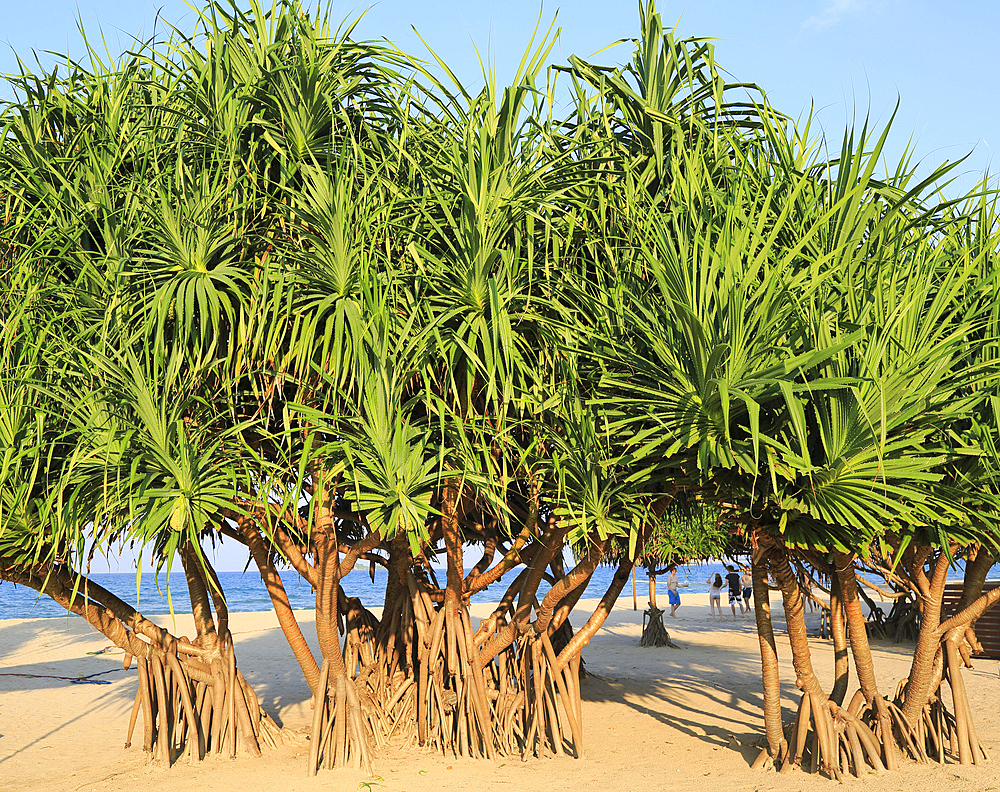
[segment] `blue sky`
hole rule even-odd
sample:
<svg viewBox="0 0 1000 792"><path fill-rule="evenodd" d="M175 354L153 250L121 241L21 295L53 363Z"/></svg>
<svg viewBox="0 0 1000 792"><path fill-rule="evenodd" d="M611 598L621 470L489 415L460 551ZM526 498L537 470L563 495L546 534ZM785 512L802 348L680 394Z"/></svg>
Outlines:
<svg viewBox="0 0 1000 792"><path fill-rule="evenodd" d="M913 137L917 158L929 164L972 154L960 167L958 187L969 188L985 170L1000 168L992 153L1000 141L1000 59L996 52L996 32L1000 27L1000 3L967 0L947 3L924 0L812 0L757 2L742 0L661 1L657 6L667 22L678 22L681 34L717 38L717 59L737 80L759 83L779 109L795 117L814 106L834 145L851 117L886 120L901 99L889 152L897 156ZM410 29L413 25L462 78L474 84L478 70L473 42L493 59L501 76L512 74L542 8L536 0L382 0L376 3L334 3L334 17L356 16L368 9L358 29L360 38L388 38L414 54L423 48ZM92 39L100 28L112 50L127 47L133 35L152 35L157 13L183 28L190 27L194 14L182 0L5 0L0 31L0 73L16 69L15 52L30 59L32 50L79 53L78 17ZM564 0L561 5L548 1L542 12L546 22L555 14L563 33L551 57L560 62L573 53L587 56L618 39L634 36L638 29L637 3L630 0ZM619 62L628 56L626 45L602 54L605 63Z"/></svg>
<svg viewBox="0 0 1000 792"><path fill-rule="evenodd" d="M886 121L900 98L900 107L888 150L896 157L913 138L916 155L927 167L971 153L950 192L971 188L986 169L1000 170L994 150L1000 143L1000 63L995 35L1000 28L1000 3L964 1L946 3L917 0L812 0L757 2L742 0L663 0L657 5L666 22L678 22L681 35L715 37L717 60L736 80L759 83L779 110L796 117L813 107L835 147L852 117ZM388 38L415 55L423 50L410 25L470 84L479 74L474 44L494 61L501 79L513 73L542 8L533 0L383 0L369 7L355 37ZM0 74L16 70L15 52L30 61L32 51L82 52L76 23L79 17L94 42L100 29L112 51L129 47L133 36L147 37L155 31L156 12L182 29L191 27L194 13L182 0L0 0ZM557 11L561 37L550 58L559 63L571 54L588 56L617 40L638 34L637 3L632 0L566 0L560 5L546 2L542 14L547 23ZM367 4L335 3L334 17L358 16ZM603 63L619 63L630 55L628 46L620 46L598 56ZM244 553L219 557L222 569L243 568ZM10 94L0 86L0 98Z"/></svg>

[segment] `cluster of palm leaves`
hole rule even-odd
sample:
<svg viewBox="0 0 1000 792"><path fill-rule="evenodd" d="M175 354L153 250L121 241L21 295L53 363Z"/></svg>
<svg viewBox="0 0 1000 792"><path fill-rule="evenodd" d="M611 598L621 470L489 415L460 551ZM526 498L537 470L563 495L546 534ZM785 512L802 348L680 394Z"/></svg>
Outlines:
<svg viewBox="0 0 1000 792"><path fill-rule="evenodd" d="M653 534L666 555L677 515L711 515L705 541L683 539L706 555L730 540L893 561L918 544L952 555L971 545L997 548L997 212L985 190L955 202L937 192L951 165L919 178L907 158L887 167L886 130L849 130L838 147L772 109L757 87L724 82L710 43L664 30L652 4L640 3L640 34L625 66L602 66L579 59L546 71L554 31L537 30L509 87L498 86L489 68L472 90L432 54L421 61L384 44L354 42L352 29L286 0L269 7L215 2L200 12L196 28L113 57L89 47L84 60L7 78L15 98L1 107L0 189L4 233L0 245L0 573L53 567L85 572L94 553L115 554L127 543L168 567L176 553L260 535L270 554L309 572L288 548L320 561L316 526L378 563L402 537L413 569L448 542L441 524L454 517L464 541L492 543L517 556L519 534L537 535L539 507L560 541L633 560Z"/></svg>

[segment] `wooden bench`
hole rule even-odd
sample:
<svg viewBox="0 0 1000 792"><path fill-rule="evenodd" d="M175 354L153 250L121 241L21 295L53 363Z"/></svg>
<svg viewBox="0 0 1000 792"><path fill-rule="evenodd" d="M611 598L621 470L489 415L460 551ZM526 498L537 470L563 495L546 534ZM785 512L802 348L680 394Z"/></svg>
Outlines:
<svg viewBox="0 0 1000 792"><path fill-rule="evenodd" d="M992 659L1000 659L1000 603L996 603L985 612L978 620L975 625L975 631L984 651L974 653L973 657ZM946 586L943 602L943 619L953 615L962 592L963 583L953 583ZM984 593L999 586L1000 580L992 580L986 582L983 589Z"/></svg>

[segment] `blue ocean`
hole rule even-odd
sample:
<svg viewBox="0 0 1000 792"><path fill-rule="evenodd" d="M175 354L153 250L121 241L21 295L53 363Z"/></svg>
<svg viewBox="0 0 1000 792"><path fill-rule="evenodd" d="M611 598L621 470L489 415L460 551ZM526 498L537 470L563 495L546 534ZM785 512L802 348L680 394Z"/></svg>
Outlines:
<svg viewBox="0 0 1000 792"><path fill-rule="evenodd" d="M135 572L92 574L90 578L145 614L164 614L172 612L191 612L184 575L178 572L156 575L149 570L141 575L137 592ZM254 570L218 572L231 612L267 611L271 609L270 599L258 574ZM67 612L55 602L31 589L9 583L0 583L0 619L52 617L64 616ZM341 581L347 596L357 597L368 607L380 607L383 603L387 572L377 567L373 583L367 567L353 572ZM708 592L707 579L717 572L725 576L723 563L703 563L678 567L680 582L687 585L681 596L704 595ZM293 608L314 608L314 593L308 583L292 570L283 570L281 576ZM614 574L615 567L598 567L584 596L595 598L603 596ZM474 602L492 602L501 598L516 574L515 570L472 598ZM648 582L644 571L640 569L636 575L636 590L640 608L648 595ZM666 585L661 577L657 587L659 607L666 606ZM623 602L632 598L632 588L629 583L620 595ZM952 569L949 580L962 581L962 569ZM1000 564L991 571L990 578L1000 577ZM440 582L444 582L444 569L435 571ZM544 582L538 595L548 589Z"/></svg>

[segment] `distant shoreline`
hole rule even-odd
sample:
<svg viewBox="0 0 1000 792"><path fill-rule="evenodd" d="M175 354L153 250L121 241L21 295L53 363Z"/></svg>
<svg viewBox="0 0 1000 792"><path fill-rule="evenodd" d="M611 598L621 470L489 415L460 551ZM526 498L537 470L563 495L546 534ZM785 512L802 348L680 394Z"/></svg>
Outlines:
<svg viewBox="0 0 1000 792"><path fill-rule="evenodd" d="M94 573L90 578L106 587L146 616L169 615L171 611L162 575L158 581L152 572L143 573L140 596L136 599L135 576L134 572ZM231 613L258 613L271 611L271 602L265 588L256 572L249 570L245 572L218 572ZM60 618L68 614L53 601L31 589L3 582L0 586L0 621L21 618ZM365 607L376 608L382 605L386 574L381 568L376 569L376 579L373 585L367 569L357 569L342 581L347 595L360 598ZM681 566L681 580L691 583L680 591L684 600L707 593L706 577L715 572L725 573L722 561ZM314 606L314 594L308 583L292 570L282 570L281 574L293 610L311 610ZM190 608L183 572L174 572L171 576L171 589L178 593L170 595L174 613L184 613ZM585 597L601 597L616 570L611 565L597 568ZM474 603L499 601L516 572L515 570L472 598ZM636 570L636 595L640 603L648 598L648 583L644 570ZM631 602L632 590L629 582L620 596L619 603ZM950 571L949 580L955 582L962 580L962 569ZM990 571L989 578L1000 578L1000 563ZM665 582L660 578L660 594L666 602ZM542 585L540 592L547 590L547 585Z"/></svg>

